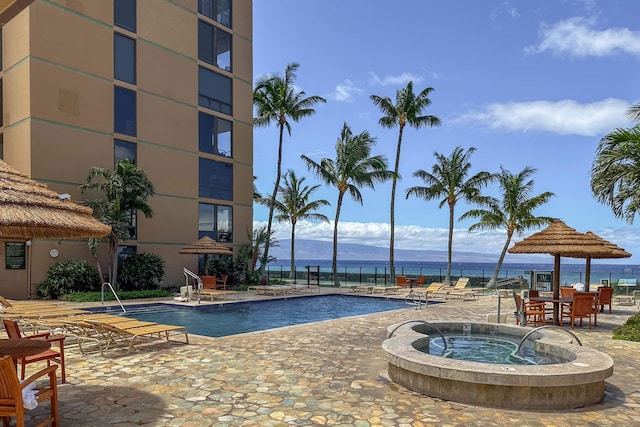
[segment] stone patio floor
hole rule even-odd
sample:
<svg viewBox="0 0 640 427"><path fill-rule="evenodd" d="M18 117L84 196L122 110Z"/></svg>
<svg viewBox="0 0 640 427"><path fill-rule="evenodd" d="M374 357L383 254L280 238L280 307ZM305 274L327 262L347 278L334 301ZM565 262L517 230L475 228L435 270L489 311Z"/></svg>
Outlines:
<svg viewBox="0 0 640 427"><path fill-rule="evenodd" d="M597 327L591 330L576 327L575 332L586 346L608 353L614 360L614 375L606 381L605 400L599 404L575 410L539 412L500 410L454 403L417 394L389 381L381 348L388 326L408 319L441 320L485 320L487 313L496 311L498 298L494 296L483 296L477 301L450 301L418 310L411 308L220 338L212 338L190 335L190 344L159 342L141 346L127 356L121 350L109 350L103 358L98 352L83 356L74 345L67 348L67 384L59 385L61 426L297 426L320 425L367 427L374 426L621 426L640 425L640 343L612 340L610 331L637 311L635 306L613 306L613 314L599 314ZM509 322L513 321L513 302L502 299L502 310L509 313ZM47 404L28 413L36 416L49 408ZM34 365L29 365L28 373L36 371Z"/></svg>

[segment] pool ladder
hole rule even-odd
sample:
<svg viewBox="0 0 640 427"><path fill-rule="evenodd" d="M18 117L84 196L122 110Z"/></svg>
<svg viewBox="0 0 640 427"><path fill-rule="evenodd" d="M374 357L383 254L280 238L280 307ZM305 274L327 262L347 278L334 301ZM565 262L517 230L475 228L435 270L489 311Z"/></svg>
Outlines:
<svg viewBox="0 0 640 427"><path fill-rule="evenodd" d="M435 330L439 335L441 338L443 342L443 346L444 346L443 352L447 350L447 343L445 338L441 331L433 324L429 322L422 320L408 320L399 324L388 334L387 338L391 338L397 329L406 324L414 322L419 323L421 323L429 326Z"/></svg>
<svg viewBox="0 0 640 427"><path fill-rule="evenodd" d="M425 291L424 295L424 299L421 293L415 293L412 291L405 296L404 300L406 304L414 306L417 309L421 309L423 305L426 307L428 306L428 299Z"/></svg>

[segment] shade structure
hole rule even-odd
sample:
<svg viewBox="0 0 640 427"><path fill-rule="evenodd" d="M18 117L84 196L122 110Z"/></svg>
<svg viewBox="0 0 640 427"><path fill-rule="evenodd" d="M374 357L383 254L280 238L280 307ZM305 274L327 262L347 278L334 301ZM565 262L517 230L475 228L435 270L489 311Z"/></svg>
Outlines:
<svg viewBox="0 0 640 427"><path fill-rule="evenodd" d="M209 237L205 236L196 242L186 246L179 251L180 254L221 254L232 255L233 253L232 249L220 244Z"/></svg>
<svg viewBox="0 0 640 427"><path fill-rule="evenodd" d="M73 202L67 197L60 196L45 185L30 179L26 175L11 167L5 162L0 159L0 239L68 239L97 237L105 237L110 233L111 227L104 224L92 217L92 209Z"/></svg>
<svg viewBox="0 0 640 427"><path fill-rule="evenodd" d="M553 299L559 298L560 267L560 257L585 258L589 264L591 259L630 256L627 252L609 242L577 231L560 220L555 220L551 225L539 232L535 233L519 242L515 243L513 247L509 249L509 253L547 253L554 256ZM554 309L554 321L557 321L558 312Z"/></svg>
<svg viewBox="0 0 640 427"><path fill-rule="evenodd" d="M585 284L587 292L589 290L590 276L590 262L592 258L606 259L627 258L631 256L631 253L627 252L623 249L612 243L602 238L596 234L590 231L586 231L585 235L594 239L602 243L609 251L608 253L595 257L589 255L586 259Z"/></svg>
<svg viewBox="0 0 640 427"><path fill-rule="evenodd" d="M204 262L205 270L207 265L208 259L208 255L216 254L223 255L233 255L232 249L220 244L209 237L205 236L198 241L186 246L179 251L180 254L204 254L205 256Z"/></svg>

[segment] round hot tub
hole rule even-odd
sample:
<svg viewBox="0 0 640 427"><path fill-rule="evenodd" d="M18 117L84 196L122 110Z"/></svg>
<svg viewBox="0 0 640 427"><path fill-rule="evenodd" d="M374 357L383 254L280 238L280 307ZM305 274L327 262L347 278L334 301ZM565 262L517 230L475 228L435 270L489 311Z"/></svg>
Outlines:
<svg viewBox="0 0 640 427"><path fill-rule="evenodd" d="M382 346L388 365L389 376L395 382L411 390L430 396L458 402L498 408L525 409L567 409L581 407L601 402L604 397L604 380L613 374L613 360L607 354L574 344L571 336L556 330L543 328L536 330L511 325L488 323L458 322L432 322L414 321L389 327L390 338L384 341ZM490 345L504 346L506 341L513 343L513 353L504 359L483 361L477 359L480 353L494 354ZM464 343L467 348L462 351L454 351L456 341ZM521 349L520 341L529 333L523 343L526 350ZM483 348L473 349L477 342Z"/></svg>

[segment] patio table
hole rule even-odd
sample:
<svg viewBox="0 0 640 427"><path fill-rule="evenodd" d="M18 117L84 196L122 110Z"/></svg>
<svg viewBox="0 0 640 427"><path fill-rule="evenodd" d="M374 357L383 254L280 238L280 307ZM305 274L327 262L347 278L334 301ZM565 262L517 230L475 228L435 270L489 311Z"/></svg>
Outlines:
<svg viewBox="0 0 640 427"><path fill-rule="evenodd" d="M50 349L51 343L45 340L41 339L11 338L9 339L0 339L0 357L7 356L11 356L17 369L17 359L27 356L38 354Z"/></svg>

